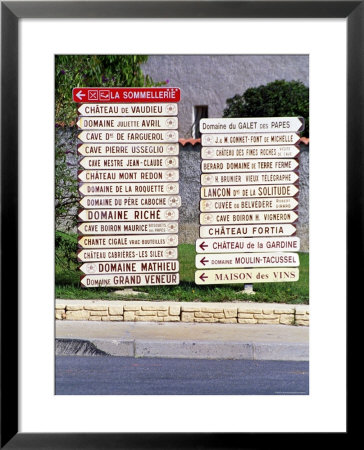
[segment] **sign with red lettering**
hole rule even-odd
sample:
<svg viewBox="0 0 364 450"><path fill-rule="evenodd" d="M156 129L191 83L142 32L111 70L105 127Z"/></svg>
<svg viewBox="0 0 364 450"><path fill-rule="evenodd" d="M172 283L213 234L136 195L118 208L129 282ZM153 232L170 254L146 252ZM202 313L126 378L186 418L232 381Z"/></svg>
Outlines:
<svg viewBox="0 0 364 450"><path fill-rule="evenodd" d="M171 156L155 157L143 157L139 156L135 157L118 157L120 156L112 157L105 156L99 157L92 156L82 158L79 162L80 166L86 169L140 169L161 168L165 169L178 168L178 157Z"/></svg>
<svg viewBox="0 0 364 450"><path fill-rule="evenodd" d="M293 197L285 197L281 198L273 198L251 199L222 199L200 200L200 209L202 212L225 211L258 211L275 210L273 211L282 210L294 210L298 205L298 201Z"/></svg>
<svg viewBox="0 0 364 450"><path fill-rule="evenodd" d="M85 156L150 156L173 156L179 154L179 145L175 143L167 144L127 144L79 144L78 149L78 154Z"/></svg>
<svg viewBox="0 0 364 450"><path fill-rule="evenodd" d="M246 147L242 146L238 147L202 147L201 152L201 157L204 159L219 159L260 158L294 158L298 155L300 150L298 144L294 145L280 146L266 146Z"/></svg>
<svg viewBox="0 0 364 450"><path fill-rule="evenodd" d="M254 224L277 223L293 223L297 221L298 215L292 211L269 211L263 212L257 211L259 212L216 212L200 213L200 224L211 224L215 225L224 224Z"/></svg>
<svg viewBox="0 0 364 450"><path fill-rule="evenodd" d="M81 276L81 285L84 287L117 287L138 286L161 285L175 285L179 284L179 273L160 273L158 274L114 274L116 275L107 274L87 275Z"/></svg>
<svg viewBox="0 0 364 450"><path fill-rule="evenodd" d="M196 253L226 253L259 252L300 251L300 239L297 237L286 237L283 236L279 237L251 238L241 237L243 238L230 238L196 239Z"/></svg>
<svg viewBox="0 0 364 450"><path fill-rule="evenodd" d="M178 131L174 130L154 130L146 129L144 130L128 130L120 131L110 130L106 131L94 130L90 130L82 131L78 136L79 140L84 143L115 143L138 143L142 144L157 143L178 143Z"/></svg>
<svg viewBox="0 0 364 450"><path fill-rule="evenodd" d="M201 165L201 169L203 173L224 172L261 172L276 171L280 172L285 171L294 171L298 166L298 161L294 159L243 159L241 160L235 160L203 161Z"/></svg>
<svg viewBox="0 0 364 450"><path fill-rule="evenodd" d="M256 146L260 145L264 146L273 145L284 145L291 146L297 144L300 140L300 136L296 133L266 133L246 134L242 133L224 134L202 134L201 141L202 146L210 147L223 146Z"/></svg>
<svg viewBox="0 0 364 450"><path fill-rule="evenodd" d="M303 117L259 117L257 118L211 118L201 119L199 125L201 133L235 133L237 132L241 133L288 132L299 132L304 130L304 121Z"/></svg>
<svg viewBox="0 0 364 450"><path fill-rule="evenodd" d="M92 130L107 129L121 130L138 129L157 129L161 130L178 129L178 119L175 117L142 117L138 118L120 117L80 117L77 123L78 128L85 130L92 129Z"/></svg>
<svg viewBox="0 0 364 450"><path fill-rule="evenodd" d="M124 235L139 233L144 234L155 234L159 233L163 234L174 233L178 233L178 222L147 222L143 223L137 222L85 222L78 225L78 230L80 235L111 235L115 234Z"/></svg>
<svg viewBox="0 0 364 450"><path fill-rule="evenodd" d="M88 104L81 104L78 109L79 116L118 116L123 117L146 116L173 116L178 114L178 104L174 103L128 104L109 104L99 103L95 104L92 103Z"/></svg>
<svg viewBox="0 0 364 450"><path fill-rule="evenodd" d="M73 99L80 104L77 125L83 131L77 136L82 143L78 145L78 153L84 157L78 163L83 170L78 170L79 191L81 195L80 204L84 208L78 212L78 222L79 246L78 259L84 262L80 268L82 274L81 285L85 287L179 284L179 267L177 247L178 243L178 210L182 199L178 196L179 162L177 103L180 99L180 90L176 88L74 88Z"/></svg>
<svg viewBox="0 0 364 450"><path fill-rule="evenodd" d="M177 182L171 183L167 183L163 182L159 183L127 183L122 182L120 183L79 183L79 191L81 195L98 195L102 196L106 194L113 195L141 195L146 196L159 194L164 195L179 194L179 185Z"/></svg>
<svg viewBox="0 0 364 450"><path fill-rule="evenodd" d="M85 274L100 274L131 273L162 273L164 272L171 273L179 271L179 261L162 260L160 261L127 261L105 262L97 262L85 263L81 265L80 270Z"/></svg>
<svg viewBox="0 0 364 450"><path fill-rule="evenodd" d="M204 226L200 226L200 237L220 237L218 236L232 237L236 236L240 237L279 236L291 236L296 233L296 227L290 224L275 224L273 225L226 225L216 226L218 225Z"/></svg>
<svg viewBox="0 0 364 450"><path fill-rule="evenodd" d="M112 208L149 208L153 207L162 208L176 208L181 206L181 196L147 196L143 197L137 196L86 196L80 199L80 205L87 209Z"/></svg>
<svg viewBox="0 0 364 450"><path fill-rule="evenodd" d="M146 260L177 259L178 255L178 248L159 248L142 248L144 249L134 248L128 249L118 248L90 250L83 249L77 251L77 257L78 261L85 262L111 261Z"/></svg>
<svg viewBox="0 0 364 450"><path fill-rule="evenodd" d="M285 268L269 268L229 269L207 270L197 270L195 273L195 283L200 285L215 284L250 283L275 282L289 282L298 281L299 277L299 269L291 267Z"/></svg>
<svg viewBox="0 0 364 450"><path fill-rule="evenodd" d="M209 268L250 267L283 267L290 266L294 267L299 266L299 257L297 253L238 253L240 254L232 253L225 253L223 254L212 254L196 255L195 262L196 267L209 269Z"/></svg>
<svg viewBox="0 0 364 450"><path fill-rule="evenodd" d="M299 132L304 129L304 119L300 117L265 117L261 118L222 118L202 119L199 125L202 146L201 153L202 160L201 167L200 238L196 243L196 268L203 269L195 271L195 283L202 284L241 283L246 284L261 282L298 281L298 269L292 268L299 265L298 253L287 253L288 250L299 250L299 239L293 236L296 232L296 227L292 224L298 222L298 174L299 160L294 158L299 154ZM273 270L265 267L278 267Z"/></svg>
<svg viewBox="0 0 364 450"><path fill-rule="evenodd" d="M178 244L178 234L164 234L146 235L140 234L142 235L133 235L123 236L119 235L103 236L91 235L93 236L80 236L78 240L78 247L85 249L110 249L114 248L121 249L127 248L172 247L176 247Z"/></svg>

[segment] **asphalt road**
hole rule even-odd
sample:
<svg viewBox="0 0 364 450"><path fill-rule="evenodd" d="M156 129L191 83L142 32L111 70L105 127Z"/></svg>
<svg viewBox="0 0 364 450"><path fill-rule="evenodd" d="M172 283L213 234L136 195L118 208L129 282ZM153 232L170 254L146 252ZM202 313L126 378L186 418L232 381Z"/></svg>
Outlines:
<svg viewBox="0 0 364 450"><path fill-rule="evenodd" d="M57 356L56 361L56 395L148 395L152 394L157 395L307 395L309 391L309 363L304 361L271 361L187 359L114 357L110 356Z"/></svg>

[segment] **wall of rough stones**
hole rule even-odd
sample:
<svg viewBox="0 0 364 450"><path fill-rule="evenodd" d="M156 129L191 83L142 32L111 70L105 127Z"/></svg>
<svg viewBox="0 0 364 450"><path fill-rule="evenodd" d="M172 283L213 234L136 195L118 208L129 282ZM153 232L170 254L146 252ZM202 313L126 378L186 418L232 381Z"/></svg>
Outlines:
<svg viewBox="0 0 364 450"><path fill-rule="evenodd" d="M288 325L309 326L309 305L291 305L263 303L222 303L216 304L197 302L190 303L139 301L101 301L84 300L80 301L58 299L55 306L55 319L60 320L114 321L149 322L178 322L246 324L265 324Z"/></svg>

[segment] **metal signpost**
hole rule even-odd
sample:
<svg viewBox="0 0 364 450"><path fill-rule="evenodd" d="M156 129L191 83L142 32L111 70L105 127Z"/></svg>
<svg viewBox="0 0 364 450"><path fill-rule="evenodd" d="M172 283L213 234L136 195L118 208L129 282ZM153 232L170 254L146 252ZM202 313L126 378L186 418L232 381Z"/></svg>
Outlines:
<svg viewBox="0 0 364 450"><path fill-rule="evenodd" d="M299 238L295 237L298 217L297 209L298 205L299 132L304 129L304 119L300 117L286 117L282 118L237 118L201 119L200 124L202 149L201 154L202 162L201 166L200 239L196 240L195 283L200 285L242 283L246 292L252 292L252 283L297 281L299 277L299 258L298 253L300 246Z"/></svg>
<svg viewBox="0 0 364 450"><path fill-rule="evenodd" d="M78 176L81 208L78 212L79 251L78 259L81 263L81 286L86 287L110 287L162 285L179 285L178 238L178 209L182 203L179 195L178 126L178 103L181 97L179 88L159 88L73 88L73 100L78 103L79 118L77 124L80 129L78 151L80 156Z"/></svg>

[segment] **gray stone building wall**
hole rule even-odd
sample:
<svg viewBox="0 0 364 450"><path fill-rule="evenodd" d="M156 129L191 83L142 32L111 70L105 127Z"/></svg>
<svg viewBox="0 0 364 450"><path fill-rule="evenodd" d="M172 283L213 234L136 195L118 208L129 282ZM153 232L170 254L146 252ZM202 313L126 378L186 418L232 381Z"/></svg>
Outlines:
<svg viewBox="0 0 364 450"><path fill-rule="evenodd" d="M181 138L191 138L194 106L208 105L208 117L222 117L223 111L226 106L226 99L232 97L236 94L243 94L246 89L259 86L280 79L302 81L307 87L309 83L309 55L150 55L147 62L142 65L143 72L151 76L154 81L169 81L167 86L177 87L181 88L181 100L179 104L179 130Z"/></svg>

